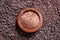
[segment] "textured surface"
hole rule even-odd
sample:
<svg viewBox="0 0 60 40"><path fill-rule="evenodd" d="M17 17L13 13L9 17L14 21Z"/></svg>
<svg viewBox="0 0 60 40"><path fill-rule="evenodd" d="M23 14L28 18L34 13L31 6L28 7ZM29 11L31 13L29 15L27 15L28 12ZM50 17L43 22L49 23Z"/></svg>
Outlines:
<svg viewBox="0 0 60 40"><path fill-rule="evenodd" d="M0 0L0 39L3 40L60 40L60 0ZM41 10L42 14L44 19L42 20L44 20L43 25L40 30L35 33L31 33L31 34L23 32L23 31L18 28L17 21L16 22L19 11L21 11L25 8L28 7L34 7L40 10Z"/></svg>
<svg viewBox="0 0 60 40"><path fill-rule="evenodd" d="M21 16L21 22L24 27L29 29L33 29L38 26L39 22L39 18L37 14L33 12L29 11L27 12Z"/></svg>

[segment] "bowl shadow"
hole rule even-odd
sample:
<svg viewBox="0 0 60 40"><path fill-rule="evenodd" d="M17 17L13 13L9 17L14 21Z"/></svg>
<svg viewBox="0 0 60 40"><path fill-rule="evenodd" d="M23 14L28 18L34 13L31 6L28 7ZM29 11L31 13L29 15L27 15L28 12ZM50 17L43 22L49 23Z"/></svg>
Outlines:
<svg viewBox="0 0 60 40"><path fill-rule="evenodd" d="M19 27L16 21L16 29L19 35L26 38L30 38L36 34L36 32L30 33L25 32L20 28Z"/></svg>

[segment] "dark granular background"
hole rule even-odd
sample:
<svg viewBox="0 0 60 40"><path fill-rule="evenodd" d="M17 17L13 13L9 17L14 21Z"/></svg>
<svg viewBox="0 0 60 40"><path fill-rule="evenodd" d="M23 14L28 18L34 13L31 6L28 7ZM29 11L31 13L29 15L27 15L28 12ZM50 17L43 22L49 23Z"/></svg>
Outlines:
<svg viewBox="0 0 60 40"><path fill-rule="evenodd" d="M0 0L0 40L60 40L60 0ZM29 33L31 34L27 33L26 33L19 29L17 23L17 17L20 11L21 12L24 8L28 8L26 7L33 7L38 9L41 10L43 17L43 24L41 28L39 29L40 30L34 33Z"/></svg>

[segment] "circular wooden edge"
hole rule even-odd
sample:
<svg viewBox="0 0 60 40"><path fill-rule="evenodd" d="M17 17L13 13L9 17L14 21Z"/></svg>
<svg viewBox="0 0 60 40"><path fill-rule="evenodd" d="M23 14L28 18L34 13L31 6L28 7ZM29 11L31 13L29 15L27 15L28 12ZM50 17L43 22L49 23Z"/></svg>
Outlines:
<svg viewBox="0 0 60 40"><path fill-rule="evenodd" d="M43 18L41 13L38 9L34 8L29 8L31 7L27 8L26 8L20 12L18 16L18 21L17 19L19 27L20 28L24 31L30 33L35 32L41 27L43 22ZM27 11L30 10L37 12L35 13L38 13L39 17L40 20L38 21L40 21L38 25L35 29L32 29L30 30L24 27L23 26L21 23L21 22L20 18L22 14L26 11Z"/></svg>

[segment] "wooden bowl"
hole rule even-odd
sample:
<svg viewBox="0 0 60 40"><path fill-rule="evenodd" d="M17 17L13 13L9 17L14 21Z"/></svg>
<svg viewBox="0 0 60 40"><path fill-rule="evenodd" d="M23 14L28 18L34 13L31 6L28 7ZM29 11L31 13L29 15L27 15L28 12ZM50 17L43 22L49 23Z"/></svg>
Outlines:
<svg viewBox="0 0 60 40"><path fill-rule="evenodd" d="M19 28L20 28L24 31L30 33L35 32L41 27L43 22L43 18L41 13L42 12L35 8L26 8L24 9L20 12L19 13L17 21L18 23Z"/></svg>

